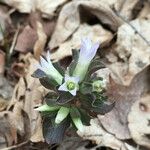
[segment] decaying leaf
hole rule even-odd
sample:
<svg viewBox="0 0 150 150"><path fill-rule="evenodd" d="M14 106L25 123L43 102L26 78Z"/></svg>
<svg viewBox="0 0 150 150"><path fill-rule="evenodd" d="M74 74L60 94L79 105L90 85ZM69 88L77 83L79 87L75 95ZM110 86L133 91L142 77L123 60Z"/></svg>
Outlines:
<svg viewBox="0 0 150 150"><path fill-rule="evenodd" d="M129 113L134 102L140 99L142 94L148 91L149 89L150 82L150 78L149 74L150 72L150 68L149 66L135 76L132 81L130 85L128 86L119 85L113 82L110 83L111 86L110 89L108 88L107 92L110 100L116 101L116 102L115 106L112 111L102 116L100 115L98 115L98 117L104 128L110 133L114 134L117 138L122 139L127 139L131 138L131 136L128 127L128 120L127 122L128 113Z"/></svg>
<svg viewBox="0 0 150 150"><path fill-rule="evenodd" d="M42 24L39 22L37 22L37 28L38 40L36 42L34 46L34 55L37 60L39 60L40 56L42 53L42 52L44 49L47 39L47 37L44 31Z"/></svg>
<svg viewBox="0 0 150 150"><path fill-rule="evenodd" d="M129 124L128 125L130 133L132 137L135 141L137 143L140 145L145 146L148 148L150 148L150 116L150 97L149 92L148 94L144 94L141 98L141 99L134 103L128 116L128 120Z"/></svg>
<svg viewBox="0 0 150 150"><path fill-rule="evenodd" d="M84 130L83 132L79 132L78 130L78 134L85 139L89 139L96 142L99 146L104 146L109 147L115 150L131 150L126 147L125 143L118 139L113 135L109 133L102 128L101 124L98 119L92 119L90 123L92 125L88 126L84 126Z"/></svg>
<svg viewBox="0 0 150 150"><path fill-rule="evenodd" d="M12 113L7 111L4 111L0 113L0 123L1 121L0 126L0 136L4 137L6 142L6 145L9 146L13 144L13 143L17 143L17 135L16 128L13 123L14 122L13 118L14 120L14 117Z"/></svg>
<svg viewBox="0 0 150 150"><path fill-rule="evenodd" d="M38 38L37 35L36 30L35 30L28 25L27 25L19 35L16 43L15 50L19 51L23 53L25 53L31 51L33 49L34 45Z"/></svg>
<svg viewBox="0 0 150 150"><path fill-rule="evenodd" d="M112 48L114 49L114 53L117 53L117 55L119 58L119 59L108 66L113 72L117 75L121 82L120 83L124 85L129 85L134 76L144 68L150 64L150 59L149 46L139 34L137 34L133 28L128 24L123 24L123 25L119 27L117 35L118 39L117 37L116 47ZM147 29L150 25L150 20L141 19L137 19L131 22L130 22L137 30L138 32L142 33L142 36L149 41L150 37L150 33ZM108 57L108 61L109 60L110 52Z"/></svg>
<svg viewBox="0 0 150 150"><path fill-rule="evenodd" d="M36 69L35 66L36 60L30 55L26 55L28 56L24 57L24 61L30 66L26 68L26 73L25 77L21 77L18 83L15 87L11 102L10 103L9 107L7 108L8 112L14 117L10 117L14 120L10 126L11 128L14 127L15 131L16 134L20 136L18 137L17 135L16 139L16 143L21 142L28 140L32 140L32 142L39 142L43 141L43 137L41 127L41 118L40 114L36 111L34 109L35 106L41 104L42 102L42 100L43 94L47 94L43 91L45 91L41 86L38 80L31 77L31 75L34 71ZM1 130L4 130L2 129L6 127L2 125L1 125Z"/></svg>
<svg viewBox="0 0 150 150"><path fill-rule="evenodd" d="M51 17L55 15L55 12L59 6L63 5L66 1L67 3L67 0L59 0L55 1L51 0L45 0L43 1L39 0L33 1L35 0L2 0L3 3L8 4L8 5L13 7L19 11L23 13L31 13L31 12L36 10L36 9L41 11L43 14L44 15Z"/></svg>
<svg viewBox="0 0 150 150"><path fill-rule="evenodd" d="M61 44L65 42L73 33L75 33L82 23L87 22L87 23L94 18L94 19L96 18L104 24L106 24L114 31L116 31L121 22L108 5L101 4L101 2L96 0L94 1L86 1L80 0L78 1L74 1L69 3L65 5L60 13L56 27L56 28L52 36L52 38L49 44L50 48L52 48L52 49L57 47ZM86 16L83 15L86 14Z"/></svg>
<svg viewBox="0 0 150 150"><path fill-rule="evenodd" d="M81 38L88 36L89 36L94 40L92 41L101 43L101 47L102 46L109 43L113 37L113 36L110 32L106 30L100 25L95 25L91 26L86 24L83 24L79 26L79 27L73 35L72 38L65 42L60 45L58 50L54 53L51 54L51 58L55 60L59 60L67 56L71 56L72 55L72 51L70 50L75 49L79 49L81 41Z"/></svg>

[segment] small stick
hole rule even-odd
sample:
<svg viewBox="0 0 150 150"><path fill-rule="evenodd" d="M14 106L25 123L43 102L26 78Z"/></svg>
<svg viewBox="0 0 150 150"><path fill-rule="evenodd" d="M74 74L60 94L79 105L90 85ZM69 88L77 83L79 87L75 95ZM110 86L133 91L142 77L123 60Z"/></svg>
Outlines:
<svg viewBox="0 0 150 150"><path fill-rule="evenodd" d="M30 141L26 141L24 142L23 142L17 145L15 145L5 148L0 149L1 150L10 150L21 147L29 142Z"/></svg>

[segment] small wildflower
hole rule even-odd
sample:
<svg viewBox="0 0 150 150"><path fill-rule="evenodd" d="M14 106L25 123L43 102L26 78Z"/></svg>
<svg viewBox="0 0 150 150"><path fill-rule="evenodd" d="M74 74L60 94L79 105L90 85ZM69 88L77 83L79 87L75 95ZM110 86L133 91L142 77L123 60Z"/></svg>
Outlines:
<svg viewBox="0 0 150 150"><path fill-rule="evenodd" d="M93 59L96 54L97 50L99 46L99 44L97 43L93 44L91 40L88 38L86 38L82 40L82 42L79 55L79 59L76 67L73 73L74 76L78 76L80 77L80 81L82 81L84 78L87 72L87 71L92 59Z"/></svg>
<svg viewBox="0 0 150 150"><path fill-rule="evenodd" d="M71 77L66 74L64 80L66 81L57 89L60 91L66 91L70 92L73 96L75 96L78 89L79 84L78 86L79 78L80 77Z"/></svg>

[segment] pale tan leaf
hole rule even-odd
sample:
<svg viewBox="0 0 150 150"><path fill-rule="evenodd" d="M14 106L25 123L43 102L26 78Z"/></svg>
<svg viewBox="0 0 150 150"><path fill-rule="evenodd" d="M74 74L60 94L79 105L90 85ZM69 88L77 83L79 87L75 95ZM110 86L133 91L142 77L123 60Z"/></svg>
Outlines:
<svg viewBox="0 0 150 150"><path fill-rule="evenodd" d="M37 60L39 60L40 57L44 49L47 39L47 37L44 31L42 24L39 22L37 22L37 31L38 39L35 43L34 48L34 55Z"/></svg>
<svg viewBox="0 0 150 150"><path fill-rule="evenodd" d="M149 140L150 132L150 95L149 93L147 94L142 96L142 98L138 101L134 103L128 116L128 122L129 122L128 126L132 137L135 142L140 145L145 146L148 148L150 148L150 138Z"/></svg>

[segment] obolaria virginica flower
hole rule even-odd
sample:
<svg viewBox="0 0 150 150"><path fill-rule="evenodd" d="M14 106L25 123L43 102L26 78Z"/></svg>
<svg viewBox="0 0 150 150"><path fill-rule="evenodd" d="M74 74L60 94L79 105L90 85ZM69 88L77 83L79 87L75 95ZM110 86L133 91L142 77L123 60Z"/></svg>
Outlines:
<svg viewBox="0 0 150 150"><path fill-rule="evenodd" d="M99 43L97 43L93 44L91 40L88 38L86 38L82 40L80 51L79 56L78 62L75 69L73 73L74 76L78 76L80 77L80 81L82 81L84 78L86 74L91 61L94 57L96 54L97 50L99 46Z"/></svg>
<svg viewBox="0 0 150 150"><path fill-rule="evenodd" d="M62 84L62 81L63 77L55 68L52 63L50 59L50 55L49 50L46 55L46 59L45 59L42 57L40 57L40 64L38 64L38 69L42 70L44 73L51 77L60 85Z"/></svg>
<svg viewBox="0 0 150 150"><path fill-rule="evenodd" d="M78 86L79 78L80 77L73 77L69 76L66 74L64 78L64 82L65 81L58 89L60 91L66 91L70 92L73 96L75 96L78 89L79 84Z"/></svg>

